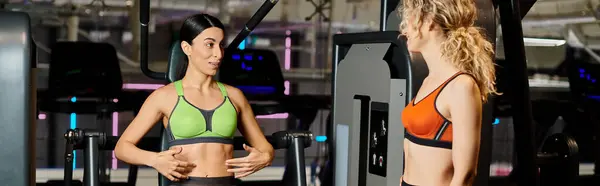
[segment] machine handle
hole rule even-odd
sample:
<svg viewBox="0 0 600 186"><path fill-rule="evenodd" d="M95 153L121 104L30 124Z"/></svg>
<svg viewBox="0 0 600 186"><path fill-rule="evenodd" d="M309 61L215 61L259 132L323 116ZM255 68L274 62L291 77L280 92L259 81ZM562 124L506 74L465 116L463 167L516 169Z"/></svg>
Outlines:
<svg viewBox="0 0 600 186"><path fill-rule="evenodd" d="M74 148L73 139L75 132L71 129L66 132L65 134L65 153L64 178L63 178L65 186L71 186L72 184L73 164L73 160L74 156L73 152Z"/></svg>
<svg viewBox="0 0 600 186"><path fill-rule="evenodd" d="M393 43L397 45L405 42L405 37L400 35L399 31L384 31L380 32L374 32L352 33L336 34L333 36L333 40L336 45L350 45L355 44L388 43Z"/></svg>
<svg viewBox="0 0 600 186"><path fill-rule="evenodd" d="M149 69L148 60L148 44L149 30L148 23L149 25L150 4L150 0L141 0L139 8L140 16L140 55L140 67L142 72L147 76L153 79L162 80L166 80L166 72L156 72Z"/></svg>
<svg viewBox="0 0 600 186"><path fill-rule="evenodd" d="M240 32L233 40L228 46L225 51L228 53L236 49L239 45L254 29L264 18L276 4L279 0L265 0L265 1L261 6L255 13L248 21Z"/></svg>

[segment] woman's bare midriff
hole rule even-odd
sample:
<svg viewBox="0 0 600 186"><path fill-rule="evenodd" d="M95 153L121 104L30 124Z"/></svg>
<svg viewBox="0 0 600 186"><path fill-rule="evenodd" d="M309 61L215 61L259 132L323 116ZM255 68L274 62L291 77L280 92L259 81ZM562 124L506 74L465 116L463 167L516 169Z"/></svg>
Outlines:
<svg viewBox="0 0 600 186"><path fill-rule="evenodd" d="M407 183L414 185L427 185L446 186L450 184L453 174L452 155L450 149L437 148L419 145L406 139L404 140L405 162L405 171L402 179Z"/></svg>
<svg viewBox="0 0 600 186"><path fill-rule="evenodd" d="M194 177L216 177L233 176L233 173L227 173L228 166L225 165L226 160L231 159L233 155L233 145L228 144L212 143L199 143L197 144L180 145L177 147L182 147L182 152L174 156L176 159L192 163L196 165L187 176Z"/></svg>

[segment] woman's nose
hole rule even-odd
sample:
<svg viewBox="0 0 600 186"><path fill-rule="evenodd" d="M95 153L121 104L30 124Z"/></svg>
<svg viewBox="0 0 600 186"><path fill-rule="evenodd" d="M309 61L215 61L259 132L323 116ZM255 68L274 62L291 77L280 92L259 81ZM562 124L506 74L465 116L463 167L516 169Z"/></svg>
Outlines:
<svg viewBox="0 0 600 186"><path fill-rule="evenodd" d="M222 54L221 50L216 51L218 50L216 50L213 55L215 58L220 59L222 58Z"/></svg>

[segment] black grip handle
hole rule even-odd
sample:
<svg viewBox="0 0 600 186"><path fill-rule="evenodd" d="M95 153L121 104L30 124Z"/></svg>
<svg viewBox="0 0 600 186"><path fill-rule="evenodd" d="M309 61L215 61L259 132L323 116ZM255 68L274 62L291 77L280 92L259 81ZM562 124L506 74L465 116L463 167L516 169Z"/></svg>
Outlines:
<svg viewBox="0 0 600 186"><path fill-rule="evenodd" d="M139 15L140 21L140 65L141 71L147 76L153 79L162 80L166 80L166 72L156 72L149 69L148 60L148 46L149 28L148 28L150 13L150 0L140 0L140 4L139 8L140 16Z"/></svg>
<svg viewBox="0 0 600 186"><path fill-rule="evenodd" d="M265 1L245 25L245 26L240 32L233 40L228 46L225 53L229 53L231 51L236 49L239 45L254 29L266 16L270 11L276 4L279 0L265 0Z"/></svg>
<svg viewBox="0 0 600 186"><path fill-rule="evenodd" d="M336 45L344 45L374 43L394 43L398 45L405 41L405 37L400 35L400 32L396 31L385 31L381 32L372 32L354 33L336 34L333 36L333 40Z"/></svg>
<svg viewBox="0 0 600 186"><path fill-rule="evenodd" d="M149 22L150 3L150 0L143 0L139 1L140 5L140 10L139 8L140 15L139 20L140 18L140 23L143 25L147 25Z"/></svg>

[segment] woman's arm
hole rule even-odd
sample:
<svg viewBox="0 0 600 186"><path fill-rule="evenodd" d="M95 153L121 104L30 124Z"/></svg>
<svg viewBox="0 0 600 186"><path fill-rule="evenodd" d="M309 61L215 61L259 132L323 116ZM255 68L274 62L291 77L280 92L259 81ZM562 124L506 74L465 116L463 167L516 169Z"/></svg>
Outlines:
<svg viewBox="0 0 600 186"><path fill-rule="evenodd" d="M272 160L274 151L272 146L267 140L264 134L261 130L259 126L255 116L249 103L243 94L239 89L231 87L229 89L233 90L229 93L233 101L237 103L236 109L238 110L239 114L239 121L238 128L240 132L250 144L254 148L268 155Z"/></svg>
<svg viewBox="0 0 600 186"><path fill-rule="evenodd" d="M119 139L114 150L117 158L129 164L151 166L153 160L157 154L156 152L152 152L141 149L135 146L145 134L162 118L162 114L160 110L160 97L164 98L164 90L161 88L153 92L145 101L137 115L129 125Z"/></svg>
<svg viewBox="0 0 600 186"><path fill-rule="evenodd" d="M452 120L453 134L452 157L454 169L454 173L450 186L461 186L472 185L477 169L478 158L480 143L480 139L482 104L480 93L476 83L471 76L459 76L454 80L452 88L452 99L449 99L449 109Z"/></svg>
<svg viewBox="0 0 600 186"><path fill-rule="evenodd" d="M252 147L250 147L244 144L244 149L249 152L249 155L245 157L232 159L226 161L226 165L232 167L227 171L235 173L237 178L244 177L249 175L263 168L271 165L274 155L274 150L271 144L267 141L256 120L251 107L244 95L239 89L228 86L228 93L233 103L234 102L239 113L239 121L238 128L242 134Z"/></svg>

